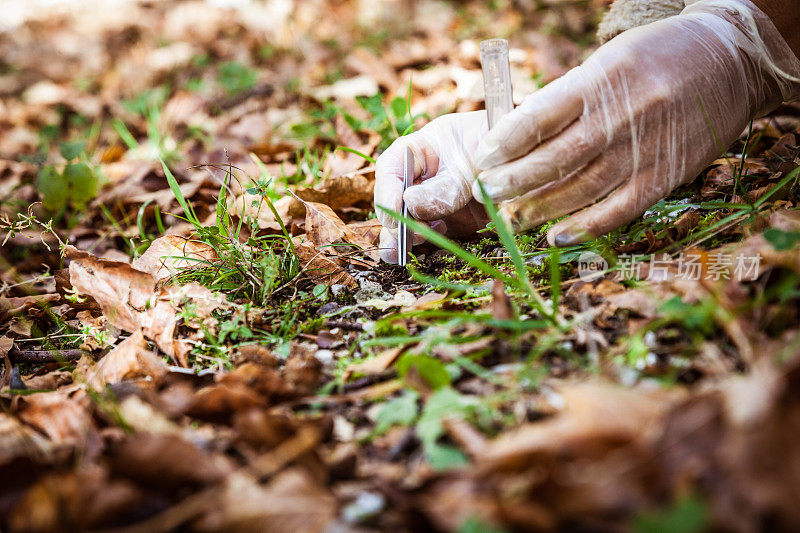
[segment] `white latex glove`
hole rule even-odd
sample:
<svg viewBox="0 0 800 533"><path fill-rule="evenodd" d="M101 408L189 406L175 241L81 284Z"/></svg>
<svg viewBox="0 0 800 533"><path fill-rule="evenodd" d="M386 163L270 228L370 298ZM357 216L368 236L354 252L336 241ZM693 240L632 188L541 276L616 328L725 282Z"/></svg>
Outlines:
<svg viewBox="0 0 800 533"><path fill-rule="evenodd" d="M634 219L676 187L693 179L742 133L749 121L800 94L800 63L768 17L748 0L699 0L692 3L679 15L627 31L599 48L585 63L526 99L518 108L504 117L481 142L474 159L483 171L479 176L491 198L502 202L501 213L517 230L523 230L589 205L586 209L556 224L548 233L548 242L561 246L572 245L610 231ZM476 184L472 195L482 198Z"/></svg>
<svg viewBox="0 0 800 533"><path fill-rule="evenodd" d="M456 237L469 235L485 225L488 219L483 206L472 200L471 188L478 170L474 163L473 156L481 137L488 131L486 112L481 111L446 115L436 118L418 131L399 138L378 158L376 165L375 203L400 213L401 199L405 200L410 216L426 223L441 233ZM391 263L397 263L397 221L378 209L377 216L383 226L380 237L380 254L382 259ZM414 185L402 193L403 156L406 146L410 146L415 158ZM419 244L425 240L415 234L412 244Z"/></svg>

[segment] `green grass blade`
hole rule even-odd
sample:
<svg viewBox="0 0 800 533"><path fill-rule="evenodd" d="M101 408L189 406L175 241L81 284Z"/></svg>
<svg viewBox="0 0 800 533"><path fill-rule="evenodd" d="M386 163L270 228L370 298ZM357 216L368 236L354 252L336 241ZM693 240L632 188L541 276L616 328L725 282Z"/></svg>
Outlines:
<svg viewBox="0 0 800 533"><path fill-rule="evenodd" d="M508 253L519 279L524 283L529 284L529 278L526 264L523 259L514 237L510 229L500 215L493 201L488 195L481 181L477 180L481 193L484 207L493 224L502 244Z"/></svg>
<svg viewBox="0 0 800 533"><path fill-rule="evenodd" d="M161 163L168 183L179 204L183 210L188 220L196 229L200 229L202 226L199 220L185 198L176 179L164 161L162 159Z"/></svg>
<svg viewBox="0 0 800 533"><path fill-rule="evenodd" d="M347 147L343 146L339 146L335 149L351 153L363 158L373 164L376 164L376 159L359 151L352 148Z"/></svg>
<svg viewBox="0 0 800 533"><path fill-rule="evenodd" d="M493 201L489 196L480 180L477 180L480 189L484 206L493 224L502 244L508 253L518 277L517 284L520 287L532 297L540 312L545 315L551 315L552 313L548 313L541 295L534 288L531 284L526 264L518 247L513 234L510 228L501 217ZM553 308L553 314L557 308L554 304Z"/></svg>
<svg viewBox="0 0 800 533"><path fill-rule="evenodd" d="M111 123L112 127L118 135L128 148L130 150L135 150L139 148L139 144L130 132L124 123L119 119L114 119Z"/></svg>
<svg viewBox="0 0 800 533"><path fill-rule="evenodd" d="M472 291L477 292L481 291L488 292L489 288L479 285L460 283L448 282L423 274L411 266L409 266L409 273L413 279L431 286L448 290L461 291Z"/></svg>

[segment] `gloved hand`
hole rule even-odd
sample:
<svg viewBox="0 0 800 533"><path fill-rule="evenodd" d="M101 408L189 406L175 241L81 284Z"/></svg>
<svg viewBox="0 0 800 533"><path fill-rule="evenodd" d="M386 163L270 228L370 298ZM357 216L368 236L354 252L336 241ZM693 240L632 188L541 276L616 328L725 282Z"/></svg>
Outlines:
<svg viewBox="0 0 800 533"><path fill-rule="evenodd" d="M800 95L800 63L768 17L748 0L699 0L691 3L681 14L625 32L598 49L586 62L531 96L501 120L481 142L474 159L482 170L479 176L491 198L502 203L500 211L516 230L523 230L587 206L593 205L553 226L547 236L551 245L569 246L610 231L630 221L682 183L690 181L740 135L750 120ZM473 185L473 196L481 198L477 184Z"/></svg>
<svg viewBox="0 0 800 533"><path fill-rule="evenodd" d="M409 215L415 219L427 223L434 229L446 235L457 237L469 235L485 225L488 220L483 207L472 199L471 187L478 171L473 161L473 155L480 139L488 130L486 112L476 112L445 115L435 119L418 131L397 139L378 159L376 165L375 204L400 212L402 197L408 207ZM380 237L380 255L383 260L392 263L397 263L397 221L378 209L377 216L383 226ZM410 147L415 158L414 175L414 184L403 193L403 157L406 146ZM425 240L414 234L413 244L419 244Z"/></svg>

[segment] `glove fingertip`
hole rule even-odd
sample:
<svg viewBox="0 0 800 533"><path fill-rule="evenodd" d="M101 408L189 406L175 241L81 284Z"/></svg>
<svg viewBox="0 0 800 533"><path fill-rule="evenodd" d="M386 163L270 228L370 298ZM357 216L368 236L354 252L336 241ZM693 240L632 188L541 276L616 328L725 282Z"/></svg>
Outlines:
<svg viewBox="0 0 800 533"><path fill-rule="evenodd" d="M457 208L443 203L442 199L432 195L424 185L419 185L407 189L403 197L404 201L409 213L413 218L424 221L428 221L440 219L453 213Z"/></svg>
<svg viewBox="0 0 800 533"><path fill-rule="evenodd" d="M379 245L379 257L385 262L391 264L398 264L397 241L394 236L394 231L389 228L385 227L381 229Z"/></svg>
<svg viewBox="0 0 800 533"><path fill-rule="evenodd" d="M473 184L471 188L472 194L475 200L483 205L484 201L482 192L480 188L479 182L476 180ZM485 189L485 183L484 185L484 191Z"/></svg>
<svg viewBox="0 0 800 533"><path fill-rule="evenodd" d="M564 247L573 246L590 240L594 237L586 231L569 225L569 219L567 219L564 224L558 224L554 226L548 232L547 237L548 245L556 247Z"/></svg>

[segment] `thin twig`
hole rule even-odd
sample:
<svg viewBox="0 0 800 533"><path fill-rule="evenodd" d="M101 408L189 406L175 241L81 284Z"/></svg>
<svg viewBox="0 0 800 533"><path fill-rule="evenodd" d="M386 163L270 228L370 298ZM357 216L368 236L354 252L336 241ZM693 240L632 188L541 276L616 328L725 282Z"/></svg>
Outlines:
<svg viewBox="0 0 800 533"><path fill-rule="evenodd" d="M8 356L11 362L16 364L23 363L41 364L55 362L61 362L65 360L72 361L79 359L86 351L79 349L53 350L20 350L15 347L8 352Z"/></svg>

